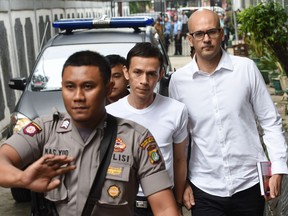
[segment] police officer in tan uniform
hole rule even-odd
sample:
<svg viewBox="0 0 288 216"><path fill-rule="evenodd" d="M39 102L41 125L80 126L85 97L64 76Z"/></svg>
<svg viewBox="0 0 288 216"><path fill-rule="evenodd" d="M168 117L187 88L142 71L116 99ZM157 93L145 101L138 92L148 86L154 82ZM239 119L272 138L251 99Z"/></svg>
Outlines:
<svg viewBox="0 0 288 216"><path fill-rule="evenodd" d="M70 56L64 65L62 73L62 93L65 106L68 114L56 112L52 115L40 117L29 124L19 133L6 140L0 149L0 185L6 187L20 187L39 192L45 192L46 199L54 202L59 215L81 215L92 184L99 167L99 151L106 123L105 99L110 92L113 84L110 83L110 66L102 55L91 51L81 51ZM171 183L167 174L162 156L152 135L147 129L131 121L117 118L117 137L115 141L114 149L106 176L100 198L95 204L92 215L133 215L134 204L139 182L140 182L155 215L177 215L177 209L171 188Z"/></svg>

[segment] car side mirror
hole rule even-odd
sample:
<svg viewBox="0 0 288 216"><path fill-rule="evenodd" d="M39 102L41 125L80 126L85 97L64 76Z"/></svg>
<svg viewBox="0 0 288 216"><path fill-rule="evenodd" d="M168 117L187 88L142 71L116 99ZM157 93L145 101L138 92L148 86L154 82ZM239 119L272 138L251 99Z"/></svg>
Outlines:
<svg viewBox="0 0 288 216"><path fill-rule="evenodd" d="M26 78L24 77L16 77L18 78L14 78L10 79L9 83L8 84L11 89L19 90L23 91L25 88L27 84Z"/></svg>

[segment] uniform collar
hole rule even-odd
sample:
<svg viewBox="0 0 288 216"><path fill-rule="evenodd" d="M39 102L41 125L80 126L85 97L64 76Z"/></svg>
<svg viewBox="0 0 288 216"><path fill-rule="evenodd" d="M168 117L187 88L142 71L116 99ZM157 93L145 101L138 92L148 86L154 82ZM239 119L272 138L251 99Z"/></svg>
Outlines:
<svg viewBox="0 0 288 216"><path fill-rule="evenodd" d="M76 128L75 125L74 125L72 119L69 114L65 113L62 113L59 118L57 126L57 132L64 133L62 132L67 132L71 131L74 126ZM96 127L95 129L99 129L103 130L106 124L107 113L105 113L105 116Z"/></svg>
<svg viewBox="0 0 288 216"><path fill-rule="evenodd" d="M67 113L65 114L61 114L61 117L58 122L56 131L58 132L56 133L63 133L72 132L71 135L72 138L82 145L87 145L95 135L99 133L99 136L102 137L104 133L104 128L106 125L106 123L107 113L105 113L104 117L96 127L97 128L92 129L90 134L86 141L84 142L78 130L73 122L71 117Z"/></svg>
<svg viewBox="0 0 288 216"><path fill-rule="evenodd" d="M68 132L72 130L72 120L70 116L66 113L62 114L57 125L57 132L61 132L60 133L64 132Z"/></svg>

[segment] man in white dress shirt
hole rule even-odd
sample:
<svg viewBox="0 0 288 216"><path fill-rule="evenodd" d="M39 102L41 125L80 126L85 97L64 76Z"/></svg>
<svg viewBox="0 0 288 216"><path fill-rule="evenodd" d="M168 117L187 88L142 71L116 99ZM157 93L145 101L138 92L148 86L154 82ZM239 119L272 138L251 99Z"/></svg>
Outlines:
<svg viewBox="0 0 288 216"><path fill-rule="evenodd" d="M253 61L248 58L230 55L221 48L221 42L224 36L217 14L209 10L198 10L190 16L188 23L189 33L187 37L190 46L194 48L196 53L191 62L177 71L172 75L169 87L169 93L171 97L185 103L188 110L191 136L191 150L188 174L188 181L184 195L184 203L187 208L192 208L192 216L263 216L265 200L262 195L261 197L256 162L268 160L262 146L257 129L256 118L265 132L263 137L272 165L272 176L269 183L271 195L264 198L269 199L279 196L281 188L282 175L288 173L287 164L287 144L284 137L281 118L275 107L261 75Z"/></svg>

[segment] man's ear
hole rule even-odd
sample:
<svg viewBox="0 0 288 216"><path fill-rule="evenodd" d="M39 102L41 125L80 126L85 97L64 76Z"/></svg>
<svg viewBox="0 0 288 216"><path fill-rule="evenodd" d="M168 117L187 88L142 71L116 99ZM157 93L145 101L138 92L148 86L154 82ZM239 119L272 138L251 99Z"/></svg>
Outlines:
<svg viewBox="0 0 288 216"><path fill-rule="evenodd" d="M126 80L129 81L129 77L128 68L125 66L123 66L123 73Z"/></svg>
<svg viewBox="0 0 288 216"><path fill-rule="evenodd" d="M192 39L193 40L192 36L188 33L187 34L186 39L188 42L190 46L190 47L194 47L193 43Z"/></svg>
<svg viewBox="0 0 288 216"><path fill-rule="evenodd" d="M164 75L164 69L163 66L160 70L159 75L158 82L161 80Z"/></svg>
<svg viewBox="0 0 288 216"><path fill-rule="evenodd" d="M106 97L107 97L112 93L112 89L113 89L115 83L113 81L109 81L109 82L106 86Z"/></svg>
<svg viewBox="0 0 288 216"><path fill-rule="evenodd" d="M222 36L222 41L226 40L225 39L224 30L222 27L220 33Z"/></svg>

